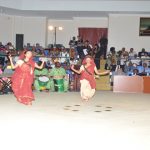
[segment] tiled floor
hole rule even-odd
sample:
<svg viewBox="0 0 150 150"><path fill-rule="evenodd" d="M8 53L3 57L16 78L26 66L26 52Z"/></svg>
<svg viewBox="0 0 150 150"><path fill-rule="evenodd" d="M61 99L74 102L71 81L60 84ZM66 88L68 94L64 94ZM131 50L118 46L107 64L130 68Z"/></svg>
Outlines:
<svg viewBox="0 0 150 150"><path fill-rule="evenodd" d="M36 101L35 99L32 106L25 106L17 102L12 94L0 96L0 150L74 150L150 150L150 94L121 94L105 91L98 92L97 90L96 94L91 101L87 102L81 101L80 96L78 92L62 93L41 93L35 92Z"/></svg>

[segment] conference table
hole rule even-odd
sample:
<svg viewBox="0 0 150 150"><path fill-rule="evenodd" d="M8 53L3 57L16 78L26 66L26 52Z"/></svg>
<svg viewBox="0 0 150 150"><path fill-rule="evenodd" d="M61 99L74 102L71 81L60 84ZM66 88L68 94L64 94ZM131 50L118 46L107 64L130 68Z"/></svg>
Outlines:
<svg viewBox="0 0 150 150"><path fill-rule="evenodd" d="M114 76L114 81L113 92L131 93L150 93L150 76L125 76L118 75Z"/></svg>
<svg viewBox="0 0 150 150"><path fill-rule="evenodd" d="M143 86L144 84L143 88L143 92L146 93L150 93L150 76L144 76L143 79Z"/></svg>

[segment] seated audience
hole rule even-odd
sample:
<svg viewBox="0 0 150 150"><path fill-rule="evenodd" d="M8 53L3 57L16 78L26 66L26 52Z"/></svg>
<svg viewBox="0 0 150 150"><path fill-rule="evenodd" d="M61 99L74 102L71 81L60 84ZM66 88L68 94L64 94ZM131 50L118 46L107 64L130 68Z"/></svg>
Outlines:
<svg viewBox="0 0 150 150"><path fill-rule="evenodd" d="M130 61L128 62L127 62L125 66L125 70L124 70L127 75L130 75L132 72L134 67L133 66L132 62Z"/></svg>
<svg viewBox="0 0 150 150"><path fill-rule="evenodd" d="M133 48L130 48L129 55L129 59L134 59L134 56L137 55Z"/></svg>
<svg viewBox="0 0 150 150"><path fill-rule="evenodd" d="M143 63L143 67L142 65L138 70L139 70L139 74L142 76L145 76L150 74L150 69L147 65L147 63Z"/></svg>
<svg viewBox="0 0 150 150"><path fill-rule="evenodd" d="M138 55L140 58L146 55L148 55L148 51L147 53L144 48L142 48L141 52L138 53Z"/></svg>
<svg viewBox="0 0 150 150"><path fill-rule="evenodd" d="M15 47L13 46L11 42L8 42L6 46L6 49L9 51L11 51L15 50Z"/></svg>
<svg viewBox="0 0 150 150"><path fill-rule="evenodd" d="M138 69L133 69L133 71L132 76L136 76L140 74L139 73Z"/></svg>
<svg viewBox="0 0 150 150"><path fill-rule="evenodd" d="M0 42L0 52L5 52L6 50L5 46L1 43L3 42Z"/></svg>
<svg viewBox="0 0 150 150"><path fill-rule="evenodd" d="M61 59L60 58L61 62L61 65L65 65L69 64L69 54L64 46L63 48L62 46L60 55Z"/></svg>
<svg viewBox="0 0 150 150"><path fill-rule="evenodd" d="M141 59L137 57L136 53L134 56L135 57L131 59L131 61L132 63L137 65L141 65Z"/></svg>
<svg viewBox="0 0 150 150"><path fill-rule="evenodd" d="M27 43L27 46L26 44L25 49L32 51L33 49L33 47L29 44L31 43Z"/></svg>
<svg viewBox="0 0 150 150"><path fill-rule="evenodd" d="M43 49L42 46L41 47L39 43L36 43L35 50L36 54L42 54Z"/></svg>

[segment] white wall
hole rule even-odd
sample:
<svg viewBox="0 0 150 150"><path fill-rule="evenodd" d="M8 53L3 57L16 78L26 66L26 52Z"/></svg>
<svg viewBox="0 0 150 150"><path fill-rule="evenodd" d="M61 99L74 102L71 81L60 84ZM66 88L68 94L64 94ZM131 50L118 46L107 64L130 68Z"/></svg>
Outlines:
<svg viewBox="0 0 150 150"><path fill-rule="evenodd" d="M4 15L0 16L0 41L4 43L5 44L9 41L13 43L15 46L15 42L16 34L24 34L24 44L28 43L28 42L32 44L32 45L38 42L39 43L43 46L45 46L48 44L54 44L54 39L55 39L54 35L54 31L49 31L47 26L52 25L57 27L61 26L63 27L63 31L61 31L57 30L57 41L55 41L59 44L63 44L65 47L69 47L68 43L71 38L78 35L78 28L81 27L88 27L107 28L108 26L108 19L106 18L75 18L72 20L48 20L47 22L46 18L42 17L29 17L15 16L10 16Z"/></svg>
<svg viewBox="0 0 150 150"><path fill-rule="evenodd" d="M145 0L146 1L140 0L101 0L95 0L91 1L87 0L31 0L22 0L22 9L27 10L44 10L65 11L102 11L106 12L106 11L110 12L123 11L136 12L140 11L141 12L149 12L150 8L150 2ZM6 0L2 0L4 1ZM11 6L10 4L9 6Z"/></svg>
<svg viewBox="0 0 150 150"><path fill-rule="evenodd" d="M140 17L150 17L150 14L149 16L137 15L116 15L114 14L109 16L109 29L108 36L109 42L108 40L109 46L109 48L113 46L116 47L116 50L120 50L123 46L124 47L128 50L132 47L136 50L134 51L139 51L143 48L144 48L148 51L150 51L150 36L139 36L139 29Z"/></svg>
<svg viewBox="0 0 150 150"><path fill-rule="evenodd" d="M52 26L57 27L56 32L56 44L63 44L63 45L68 47L68 45L69 41L72 36L76 35L75 25L74 25L72 20L49 20L48 22L48 26ZM55 38L54 30L51 30L53 31L48 30L48 39L47 43L50 44L54 44ZM63 30L61 31L58 30L59 25L60 26L63 27Z"/></svg>
<svg viewBox="0 0 150 150"><path fill-rule="evenodd" d="M11 42L15 45L16 34L24 34L24 44L28 43L28 42L32 44L32 45L37 43L37 42L41 44L43 46L45 46L46 36L46 18L42 17L28 17L12 16L2 15L4 16L0 16L0 41L4 43L2 44L5 44L10 41Z"/></svg>
<svg viewBox="0 0 150 150"><path fill-rule="evenodd" d="M34 17L24 17L23 20L23 26L24 42L26 44L28 42L32 44L32 45L38 42L40 45L45 46L46 36L46 18Z"/></svg>
<svg viewBox="0 0 150 150"><path fill-rule="evenodd" d="M13 39L13 18L9 16L0 16L0 41L4 43L5 44L9 41L11 41L12 43Z"/></svg>
<svg viewBox="0 0 150 150"><path fill-rule="evenodd" d="M108 19L106 18L75 18L72 20L48 20L48 26L52 25L53 26L57 27L61 26L63 27L63 31L61 31L57 30L57 36L56 34L57 38L56 43L58 44L62 44L66 47L68 47L69 40L74 36L77 36L78 34L78 28L81 27L102 28L107 28L108 26ZM47 43L50 44L54 44L54 38L55 40L54 31L48 31L48 39Z"/></svg>
<svg viewBox="0 0 150 150"><path fill-rule="evenodd" d="M7 7L8 8L21 9L22 9L22 0L0 0L0 6Z"/></svg>
<svg viewBox="0 0 150 150"><path fill-rule="evenodd" d="M140 17L150 17L150 14L149 16L137 15L120 15L110 14L109 19L107 18L75 18L72 20L50 20L50 18L47 22L46 18L42 17L27 17L13 16L1 15L0 18L0 41L1 41L5 44L9 41L13 43L15 46L15 38L16 34L24 34L24 43L25 45L28 41L32 44L39 42L42 46L46 46L48 44L54 44L54 31L49 31L48 28L49 25L58 26L56 27L61 26L63 27L63 31L58 31L57 29L57 42L58 44L62 44L66 47L70 47L68 45L69 40L74 36L78 36L78 28L81 27L109 28L108 35L108 40L109 48L114 45L116 48L116 50L120 50L122 47L126 47L128 49L132 47L137 51L141 51L141 48L146 48L146 50L150 51L150 37L143 36L139 36L139 21Z"/></svg>

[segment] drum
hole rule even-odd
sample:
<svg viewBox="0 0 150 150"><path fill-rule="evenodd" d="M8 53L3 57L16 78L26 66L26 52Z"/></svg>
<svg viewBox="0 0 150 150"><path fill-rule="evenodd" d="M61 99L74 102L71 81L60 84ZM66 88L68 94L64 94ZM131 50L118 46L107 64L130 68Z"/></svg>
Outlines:
<svg viewBox="0 0 150 150"><path fill-rule="evenodd" d="M38 80L41 91L42 90L46 89L46 86L49 80L49 78L45 76L42 76L41 78L40 76Z"/></svg>
<svg viewBox="0 0 150 150"><path fill-rule="evenodd" d="M55 91L60 92L64 92L64 80L62 79L54 79L54 83Z"/></svg>

